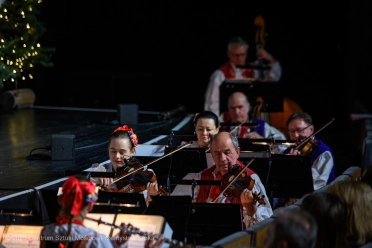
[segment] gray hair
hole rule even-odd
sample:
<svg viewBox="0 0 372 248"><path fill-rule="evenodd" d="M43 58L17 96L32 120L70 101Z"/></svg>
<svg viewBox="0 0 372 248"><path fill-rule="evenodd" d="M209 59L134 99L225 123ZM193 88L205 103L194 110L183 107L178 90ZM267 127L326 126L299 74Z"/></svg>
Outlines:
<svg viewBox="0 0 372 248"><path fill-rule="evenodd" d="M229 137L231 140L235 150L238 150L239 146L239 144L238 137L232 133L229 133ZM210 142L210 150L213 150L213 144L214 136L212 136ZM218 135L218 134L219 133L215 134Z"/></svg>
<svg viewBox="0 0 372 248"><path fill-rule="evenodd" d="M245 39L243 39L243 38L239 36L234 36L236 37L231 38L228 43L227 48L229 50L233 47L237 47L246 46L246 50L248 50L249 46Z"/></svg>

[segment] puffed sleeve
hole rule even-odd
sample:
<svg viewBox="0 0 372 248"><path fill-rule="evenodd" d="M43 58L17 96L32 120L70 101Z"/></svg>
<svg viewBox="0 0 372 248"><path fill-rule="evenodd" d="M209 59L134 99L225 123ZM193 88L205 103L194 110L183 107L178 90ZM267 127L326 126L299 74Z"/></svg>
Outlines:
<svg viewBox="0 0 372 248"><path fill-rule="evenodd" d="M266 195L266 191L260 179L257 174L253 174L252 176L251 174L251 178L255 180L255 184L251 191L254 193L259 194L259 196L264 196L264 198L265 204L262 204L257 207L257 209L256 213L252 216L248 216L244 207L243 210L243 221L245 225L247 228L263 220L271 217L273 213L269 200L269 199Z"/></svg>
<svg viewBox="0 0 372 248"><path fill-rule="evenodd" d="M220 104L219 88L222 83L225 79L225 77L221 70L215 70L210 77L210 79L205 93L204 106L204 110L208 110L214 112L218 117L219 115L221 122L222 120L222 115L220 115L220 108L219 104Z"/></svg>

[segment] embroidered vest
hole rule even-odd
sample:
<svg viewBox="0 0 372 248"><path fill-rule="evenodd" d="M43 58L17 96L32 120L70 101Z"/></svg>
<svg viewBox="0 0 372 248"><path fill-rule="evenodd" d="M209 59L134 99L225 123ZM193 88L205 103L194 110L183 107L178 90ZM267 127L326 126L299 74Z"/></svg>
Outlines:
<svg viewBox="0 0 372 248"><path fill-rule="evenodd" d="M234 79L236 78L235 71L230 62L228 61L218 69L222 71L226 79ZM251 68L247 68L243 71L242 72L242 77L245 78L253 78L253 72Z"/></svg>

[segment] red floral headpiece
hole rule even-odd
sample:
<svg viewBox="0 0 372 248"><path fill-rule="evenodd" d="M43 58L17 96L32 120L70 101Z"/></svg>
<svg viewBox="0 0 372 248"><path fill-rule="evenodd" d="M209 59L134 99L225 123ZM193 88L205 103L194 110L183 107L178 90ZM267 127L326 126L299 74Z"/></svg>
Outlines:
<svg viewBox="0 0 372 248"><path fill-rule="evenodd" d="M127 132L129 137L130 137L131 141L135 148L136 147L138 146L138 140L137 136L134 132L132 128L130 128L126 125L121 126L123 127L119 127L114 130L114 134L117 131L123 131Z"/></svg>
<svg viewBox="0 0 372 248"><path fill-rule="evenodd" d="M95 193L95 185L92 181L84 182L80 182L76 177L70 176L64 183L62 186L62 191L61 202L62 204L67 206L71 205L71 207L70 214L73 216L77 216L79 213L81 209L83 201L83 196L83 192L88 195L87 199L84 199L86 201L90 203L91 203L97 199L97 197ZM73 202L69 202L71 201L71 193L74 188L75 190L75 194L73 198Z"/></svg>

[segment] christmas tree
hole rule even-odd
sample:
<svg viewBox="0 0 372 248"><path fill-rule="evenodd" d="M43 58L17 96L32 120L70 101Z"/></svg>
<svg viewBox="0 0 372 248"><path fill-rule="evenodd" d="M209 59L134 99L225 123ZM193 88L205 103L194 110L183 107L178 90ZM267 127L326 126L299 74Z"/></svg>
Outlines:
<svg viewBox="0 0 372 248"><path fill-rule="evenodd" d="M46 67L51 67L53 64L50 59L49 54L54 51L54 48L43 48L39 42L39 39L46 30L43 23L37 20L37 16L40 11L41 0L5 0L0 7L0 89L4 86L4 82L17 82L17 80L33 79L32 73L36 64L40 64Z"/></svg>

